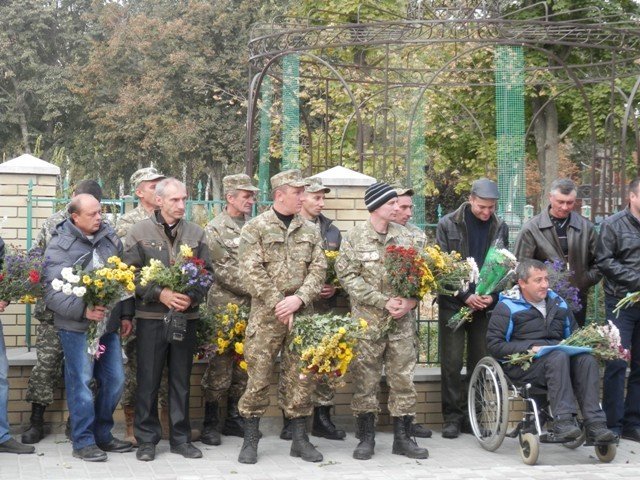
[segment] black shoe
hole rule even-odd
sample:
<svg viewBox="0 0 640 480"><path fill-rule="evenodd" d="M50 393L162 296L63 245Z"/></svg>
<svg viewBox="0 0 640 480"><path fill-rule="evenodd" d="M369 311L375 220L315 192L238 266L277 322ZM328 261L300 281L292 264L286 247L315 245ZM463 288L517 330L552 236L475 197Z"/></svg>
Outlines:
<svg viewBox="0 0 640 480"><path fill-rule="evenodd" d="M568 441L577 439L581 435L582 431L580 427L577 424L574 418L570 419L556 420L555 419L553 427L552 432L554 436L557 440L561 440Z"/></svg>
<svg viewBox="0 0 640 480"><path fill-rule="evenodd" d="M249 464L253 464L257 463L257 449L260 437L259 432L259 427L260 417L251 417L245 419L245 432L243 444L238 459L238 463Z"/></svg>
<svg viewBox="0 0 640 480"><path fill-rule="evenodd" d="M456 422L448 422L443 425L442 431L442 438L453 439L459 437L460 433L460 424Z"/></svg>
<svg viewBox="0 0 640 480"><path fill-rule="evenodd" d="M411 430L410 435L414 437L425 438L431 438L432 436L432 430L423 425L415 423L414 422L411 426Z"/></svg>
<svg viewBox="0 0 640 480"><path fill-rule="evenodd" d="M136 454L136 458L141 461L153 461L155 458L155 444L151 443L140 443L137 450Z"/></svg>
<svg viewBox="0 0 640 480"><path fill-rule="evenodd" d="M33 444L37 443L44 438L44 413L47 406L33 402L31 406L32 410L30 421L30 426L23 434L22 432L21 440L23 444Z"/></svg>
<svg viewBox="0 0 640 480"><path fill-rule="evenodd" d="M0 444L0 452L6 453L21 454L31 454L35 452L35 448L32 446L24 445L12 438Z"/></svg>
<svg viewBox="0 0 640 480"><path fill-rule="evenodd" d="M627 429L623 429L622 436L623 439L632 440L630 441L640 442L640 428L631 428Z"/></svg>
<svg viewBox="0 0 640 480"><path fill-rule="evenodd" d="M286 418L284 412L282 412L283 422L283 427L280 434L280 438L284 440L292 440L292 436L291 423L290 419Z"/></svg>
<svg viewBox="0 0 640 480"><path fill-rule="evenodd" d="M336 428L336 427L331 420L330 415L330 406L319 406L314 408L314 414L312 426L312 435L326 438L332 440L343 440L346 436L346 431Z"/></svg>
<svg viewBox="0 0 640 480"><path fill-rule="evenodd" d="M193 459L198 458L202 458L202 452L196 447L191 444L192 443L187 442L182 444L170 447L170 452L182 455L185 458Z"/></svg>
<svg viewBox="0 0 640 480"><path fill-rule="evenodd" d="M106 461L108 457L106 453L100 449L94 444L77 450L73 450L73 457L79 458L84 461L93 462L102 462Z"/></svg>
<svg viewBox="0 0 640 480"><path fill-rule="evenodd" d="M585 427L586 431L587 440L594 443L607 443L616 442L618 439L618 435L614 432L607 428L606 424L603 420L603 422L597 422L589 424Z"/></svg>
<svg viewBox="0 0 640 480"><path fill-rule="evenodd" d="M72 441L71 425L70 421L70 417L67 417L66 423L65 426L65 436L68 440Z"/></svg>
<svg viewBox="0 0 640 480"><path fill-rule="evenodd" d="M202 432L200 435L200 441L206 445L219 445L223 442L220 438L220 432L218 432L218 402L206 402L204 405L204 420L202 423Z"/></svg>
<svg viewBox="0 0 640 480"><path fill-rule="evenodd" d="M238 400L236 399L228 398L227 403L227 412L221 433L226 436L236 436L242 438L244 437L244 418L240 415L238 407Z"/></svg>
<svg viewBox="0 0 640 480"><path fill-rule="evenodd" d="M421 459L427 459L429 454L427 449L419 447L413 438L409 437L409 432L413 419L411 415L407 415L402 417L393 417L394 433L394 438L392 448L392 454L408 456L408 458Z"/></svg>
<svg viewBox="0 0 640 480"><path fill-rule="evenodd" d="M298 418L291 419L292 441L290 452L290 456L300 458L305 461L310 462L320 462L323 460L323 456L309 441L306 431L306 427L307 417L300 417Z"/></svg>
<svg viewBox="0 0 640 480"><path fill-rule="evenodd" d="M105 452L122 453L128 452L133 450L133 445L131 442L120 440L114 437L107 443L103 444L98 443L97 445L99 449Z"/></svg>
<svg viewBox="0 0 640 480"><path fill-rule="evenodd" d="M360 460L370 460L374 454L375 442L375 414L371 412L360 414L356 417L356 436L360 441L353 453L353 458Z"/></svg>

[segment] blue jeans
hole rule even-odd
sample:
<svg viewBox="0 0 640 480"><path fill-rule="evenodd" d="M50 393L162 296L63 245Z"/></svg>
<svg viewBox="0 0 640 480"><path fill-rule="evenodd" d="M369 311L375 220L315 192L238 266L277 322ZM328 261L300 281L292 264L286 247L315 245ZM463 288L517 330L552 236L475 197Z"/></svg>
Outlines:
<svg viewBox="0 0 640 480"><path fill-rule="evenodd" d="M625 430L640 428L640 306L637 304L622 310L617 318L612 312L619 299L608 295L605 298L606 318L610 319L619 329L623 347L629 349L631 354L630 374L628 378L626 400L624 396L625 376L628 363L622 360L618 360L607 362L604 375L603 390L603 408L607 417L607 424L609 428L619 433Z"/></svg>
<svg viewBox="0 0 640 480"><path fill-rule="evenodd" d="M8 363L2 325L0 321L0 443L4 443L12 438L9 432L8 413L8 397L9 393L8 372Z"/></svg>
<svg viewBox="0 0 640 480"><path fill-rule="evenodd" d="M65 382L68 408L71 421L71 434L74 451L91 445L109 443L113 438L111 431L114 425L113 415L123 391L124 385L124 373L119 335L114 333L105 334L100 341L107 349L95 362L87 353L87 340L86 333L59 330L58 334L61 341L65 359ZM96 379L97 393L94 400L90 384L92 378Z"/></svg>

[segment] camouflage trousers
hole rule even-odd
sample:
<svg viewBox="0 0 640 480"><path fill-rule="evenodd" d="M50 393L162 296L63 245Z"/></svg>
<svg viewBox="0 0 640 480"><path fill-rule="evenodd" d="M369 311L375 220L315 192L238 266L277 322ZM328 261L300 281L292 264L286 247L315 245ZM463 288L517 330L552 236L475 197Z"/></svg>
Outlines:
<svg viewBox="0 0 640 480"><path fill-rule="evenodd" d="M351 371L355 389L351 404L354 415L371 412L378 413L379 409L378 393L383 372L383 367L389 389L388 408L392 417L398 417L408 415L415 415L417 398L416 392L413 380L416 361L415 336L391 340L386 337L378 340L360 339L356 346L357 352L352 361L352 367Z"/></svg>
<svg viewBox="0 0 640 480"><path fill-rule="evenodd" d="M239 400L246 388L247 384L247 372L241 368L236 360L232 351L228 351L221 355L216 354L211 358L203 375L201 383L204 392L205 402L220 402L228 397L235 400Z"/></svg>
<svg viewBox="0 0 640 480"><path fill-rule="evenodd" d="M255 307L252 306L252 315L250 319L245 340L244 353L248 368L248 380L246 390L239 402L239 408L241 415L245 418L264 415L269 405L269 392L270 382L277 356L281 352L281 359L278 391L285 392L278 400L279 405L287 418L309 417L313 411L311 396L314 386L313 382L309 378L301 379L298 366L299 356L288 349L292 338L288 333L288 329L273 316L272 310L265 315L254 315Z"/></svg>
<svg viewBox="0 0 640 480"><path fill-rule="evenodd" d="M335 387L324 381L320 381L316 383L312 393L311 399L314 406L334 406ZM279 384L278 397L279 404L283 403L286 392L281 389Z"/></svg>
<svg viewBox="0 0 640 480"><path fill-rule="evenodd" d="M123 347L123 351L128 358L124 367L125 373L125 384L121 402L122 406L135 406L136 402L137 388L137 382L136 378L137 372L137 340L133 333L132 337L127 340ZM158 395L161 406L168 407L168 367L165 365Z"/></svg>
<svg viewBox="0 0 640 480"><path fill-rule="evenodd" d="M37 358L35 366L32 370L29 380L25 399L29 402L36 403L47 406L53 402L53 396L56 385L61 385L62 381L63 357L63 350L57 333L53 325L48 323L42 323L36 327L37 338L36 345Z"/></svg>

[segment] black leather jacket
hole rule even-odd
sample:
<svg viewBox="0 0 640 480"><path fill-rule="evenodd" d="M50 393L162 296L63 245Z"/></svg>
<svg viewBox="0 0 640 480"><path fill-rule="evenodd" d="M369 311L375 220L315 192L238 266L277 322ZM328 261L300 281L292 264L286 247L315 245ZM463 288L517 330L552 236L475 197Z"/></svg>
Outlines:
<svg viewBox="0 0 640 480"><path fill-rule="evenodd" d="M604 277L605 294L618 298L623 298L626 294L640 290L640 222L630 211L628 207L621 211L607 218L602 222L596 248L596 263Z"/></svg>

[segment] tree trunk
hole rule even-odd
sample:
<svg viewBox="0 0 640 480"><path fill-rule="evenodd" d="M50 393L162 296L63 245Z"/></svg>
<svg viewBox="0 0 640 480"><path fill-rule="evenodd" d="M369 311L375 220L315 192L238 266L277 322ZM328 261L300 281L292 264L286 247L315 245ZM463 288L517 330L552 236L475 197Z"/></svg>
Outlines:
<svg viewBox="0 0 640 480"><path fill-rule="evenodd" d="M21 134L24 153L31 153L29 142L29 129L27 120L26 109L27 107L24 95L20 90L15 78L11 78L15 94L15 107L18 118L18 122Z"/></svg>
<svg viewBox="0 0 640 480"><path fill-rule="evenodd" d="M534 135L537 153L537 160L541 175L542 187L539 202L539 208L541 209L545 207L552 182L558 178L559 143L558 126L558 115L555 101L550 102L544 106L544 110L539 114L538 113L543 107L547 99L539 96L533 99L532 103L534 115L538 114L534 124Z"/></svg>

